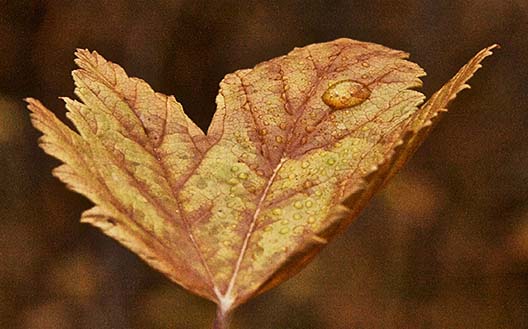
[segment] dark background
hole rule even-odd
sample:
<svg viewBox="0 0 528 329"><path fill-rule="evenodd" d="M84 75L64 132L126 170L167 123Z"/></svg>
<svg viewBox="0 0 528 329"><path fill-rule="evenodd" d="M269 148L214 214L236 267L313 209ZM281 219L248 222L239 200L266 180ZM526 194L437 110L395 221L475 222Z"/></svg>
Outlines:
<svg viewBox="0 0 528 329"><path fill-rule="evenodd" d="M215 306L184 291L153 270L128 251L93 228L78 223L80 213L91 205L86 199L69 191L49 173L58 163L36 147L37 132L31 127L21 98L31 96L39 98L63 119L65 110L57 96L72 96L73 51L78 47L96 49L107 58L122 65L130 75L142 77L158 91L175 95L202 128L206 128L215 108L214 100L220 79L227 73L286 53L294 47L345 37L375 42L412 53L412 59L427 70L424 91L428 96L443 84L477 51L497 41L502 46L471 82L473 89L458 96L449 113L409 164L371 204L345 234L329 246L307 269L281 286L241 307L236 313L232 328L312 328L316 329L423 328L528 328L528 68L528 4L527 0L409 1L202 1L188 0L124 1L12 1L0 0L0 328L46 329L51 328L210 328Z"/></svg>

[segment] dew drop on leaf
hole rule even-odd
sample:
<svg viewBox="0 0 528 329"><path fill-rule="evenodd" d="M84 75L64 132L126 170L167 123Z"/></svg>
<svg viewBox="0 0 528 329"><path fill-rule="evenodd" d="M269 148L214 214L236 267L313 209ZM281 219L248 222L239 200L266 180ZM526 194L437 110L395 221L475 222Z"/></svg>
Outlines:
<svg viewBox="0 0 528 329"><path fill-rule="evenodd" d="M371 94L370 90L364 85L352 80L344 80L333 84L323 93L322 98L323 102L335 110L338 110L355 106L364 102Z"/></svg>
<svg viewBox="0 0 528 329"><path fill-rule="evenodd" d="M311 132L315 131L316 127L311 125L309 125L305 127L306 132L309 133L313 133Z"/></svg>
<svg viewBox="0 0 528 329"><path fill-rule="evenodd" d="M302 235L304 232L304 226L300 225L299 225L295 227L294 226L293 233L295 235Z"/></svg>

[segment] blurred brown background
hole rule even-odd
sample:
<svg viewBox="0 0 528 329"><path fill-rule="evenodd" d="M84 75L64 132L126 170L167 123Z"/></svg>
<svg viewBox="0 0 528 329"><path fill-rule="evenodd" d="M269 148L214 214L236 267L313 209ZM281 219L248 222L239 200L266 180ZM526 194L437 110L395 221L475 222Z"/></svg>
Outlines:
<svg viewBox="0 0 528 329"><path fill-rule="evenodd" d="M424 92L429 96L478 50L498 41L502 46L471 82L473 89L458 96L449 113L409 164L339 240L332 243L303 273L237 310L232 328L312 328L316 329L423 328L528 328L528 61L528 4L527 0L371 1L198 1L194 0L108 1L62 1L0 0L0 328L46 329L51 328L210 328L215 306L182 290L146 265L128 251L93 228L77 223L81 212L91 205L82 197L69 191L49 173L57 163L36 147L37 132L31 127L21 98L29 96L38 97L64 119L64 108L57 96L72 96L71 69L75 47L96 49L107 58L124 66L129 74L144 78L158 91L175 95L202 128L206 128L215 108L214 101L220 79L227 73L285 53L297 46L345 37L374 42L411 52L413 59L427 70Z"/></svg>

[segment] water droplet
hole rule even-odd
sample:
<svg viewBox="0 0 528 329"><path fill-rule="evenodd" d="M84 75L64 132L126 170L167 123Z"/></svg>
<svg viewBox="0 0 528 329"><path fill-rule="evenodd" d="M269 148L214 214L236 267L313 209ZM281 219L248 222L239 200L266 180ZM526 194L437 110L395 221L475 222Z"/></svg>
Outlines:
<svg viewBox="0 0 528 329"><path fill-rule="evenodd" d="M316 127L312 125L309 125L305 127L305 131L308 133L310 133L316 130Z"/></svg>
<svg viewBox="0 0 528 329"><path fill-rule="evenodd" d="M364 102L371 94L370 90L363 84L350 80L343 80L332 85L326 90L322 96L323 102L335 110L338 110L355 106Z"/></svg>
<svg viewBox="0 0 528 329"><path fill-rule="evenodd" d="M361 66L362 65L364 67L370 67L370 64L367 62L362 62Z"/></svg>
<svg viewBox="0 0 528 329"><path fill-rule="evenodd" d="M256 172L258 176L263 176L264 175L264 171L260 169L259 168Z"/></svg>
<svg viewBox="0 0 528 329"><path fill-rule="evenodd" d="M311 188L313 185L312 181L308 180L303 183L303 187L306 189Z"/></svg>
<svg viewBox="0 0 528 329"><path fill-rule="evenodd" d="M336 162L336 160L332 158L330 158L327 160L327 164L330 165L334 165Z"/></svg>
<svg viewBox="0 0 528 329"><path fill-rule="evenodd" d="M232 172L238 172L239 171L239 167L237 166L232 166L231 169Z"/></svg>
<svg viewBox="0 0 528 329"><path fill-rule="evenodd" d="M294 207L298 209L302 209L303 207L303 206L302 202L298 201L297 201L294 203Z"/></svg>
<svg viewBox="0 0 528 329"><path fill-rule="evenodd" d="M285 130L287 128L287 124L283 122L282 121L279 125L279 127L281 130Z"/></svg>
<svg viewBox="0 0 528 329"><path fill-rule="evenodd" d="M243 172L238 175L239 178L244 180L248 178L249 176L247 173Z"/></svg>
<svg viewBox="0 0 528 329"><path fill-rule="evenodd" d="M222 242L225 247L230 247L232 244L233 243L229 240L225 240Z"/></svg>
<svg viewBox="0 0 528 329"><path fill-rule="evenodd" d="M288 225L289 224L289 220L287 219L285 219L280 222L282 225Z"/></svg>
<svg viewBox="0 0 528 329"><path fill-rule="evenodd" d="M281 136L277 136L276 135L275 140L277 143L282 144L283 142L283 137Z"/></svg>
<svg viewBox="0 0 528 329"><path fill-rule="evenodd" d="M309 167L310 165L311 164L307 161L303 161L301 165L301 168L305 169Z"/></svg>
<svg viewBox="0 0 528 329"><path fill-rule="evenodd" d="M271 225L269 225L263 228L264 232L269 232L273 230L271 229L273 229Z"/></svg>
<svg viewBox="0 0 528 329"><path fill-rule="evenodd" d="M232 185L236 185L238 184L238 180L234 178L232 178L228 180L228 184Z"/></svg>
<svg viewBox="0 0 528 329"><path fill-rule="evenodd" d="M288 227L284 227L280 229L279 233L284 235L285 234L289 233L290 229Z"/></svg>
<svg viewBox="0 0 528 329"><path fill-rule="evenodd" d="M305 203L305 205L308 209L309 208L313 206L313 202L311 200L307 200Z"/></svg>
<svg viewBox="0 0 528 329"><path fill-rule="evenodd" d="M231 224L230 227L233 231L234 230L237 228L237 224Z"/></svg>
<svg viewBox="0 0 528 329"><path fill-rule="evenodd" d="M322 194L323 193L319 190L315 191L315 193L316 196L321 196Z"/></svg>
<svg viewBox="0 0 528 329"><path fill-rule="evenodd" d="M297 213L296 214L295 213L293 217L295 220L299 220L303 217L299 214Z"/></svg>
<svg viewBox="0 0 528 329"><path fill-rule="evenodd" d="M272 210L272 214L277 216L281 215L282 211L280 208L276 208Z"/></svg>
<svg viewBox="0 0 528 329"><path fill-rule="evenodd" d="M302 235L304 232L304 226L300 225L295 227L294 226L293 233L295 235Z"/></svg>
<svg viewBox="0 0 528 329"><path fill-rule="evenodd" d="M301 140L301 144L303 145L307 143L307 138L305 137L304 136Z"/></svg>
<svg viewBox="0 0 528 329"><path fill-rule="evenodd" d="M260 128L258 132L259 134L259 135L263 136L267 135L268 132L267 129L263 128L261 130Z"/></svg>
<svg viewBox="0 0 528 329"><path fill-rule="evenodd" d="M309 217L307 221L309 224L312 224L316 222L315 218L313 217Z"/></svg>

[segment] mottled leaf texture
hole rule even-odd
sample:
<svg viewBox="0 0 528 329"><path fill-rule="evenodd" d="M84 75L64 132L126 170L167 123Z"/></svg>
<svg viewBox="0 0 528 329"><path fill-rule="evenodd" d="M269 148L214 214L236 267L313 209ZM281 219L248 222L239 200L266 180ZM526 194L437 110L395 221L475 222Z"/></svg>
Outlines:
<svg viewBox="0 0 528 329"><path fill-rule="evenodd" d="M408 54L378 45L345 39L295 49L287 55L227 75L220 84L216 112L206 135L187 117L174 97L154 92L144 80L128 77L122 68L106 60L95 52L80 50L76 53L79 69L73 72L78 101L65 98L68 118L74 123L77 133L61 122L37 100L28 99L34 126L42 132L41 147L63 163L53 173L72 189L88 197L96 205L82 214L82 221L92 224L130 249L151 265L188 290L216 302L225 313L256 295L275 286L299 271L332 238L352 221L377 189L401 167L429 132L438 116L457 93L467 87L466 83L495 46L482 50L421 108L425 96L413 89L421 86L420 77L426 74L419 66L406 60Z"/></svg>

